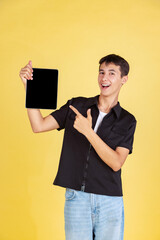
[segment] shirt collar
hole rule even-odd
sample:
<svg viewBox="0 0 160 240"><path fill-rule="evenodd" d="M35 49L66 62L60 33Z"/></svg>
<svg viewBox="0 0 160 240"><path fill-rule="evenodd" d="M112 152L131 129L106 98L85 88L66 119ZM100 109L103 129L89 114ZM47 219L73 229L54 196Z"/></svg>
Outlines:
<svg viewBox="0 0 160 240"><path fill-rule="evenodd" d="M96 95L95 97L88 98L88 100L85 105L87 105L87 107L92 107L90 106L96 105L98 108L98 100L100 95ZM118 118L119 118L121 110L121 107L119 101L117 103L111 110L114 111L117 117Z"/></svg>

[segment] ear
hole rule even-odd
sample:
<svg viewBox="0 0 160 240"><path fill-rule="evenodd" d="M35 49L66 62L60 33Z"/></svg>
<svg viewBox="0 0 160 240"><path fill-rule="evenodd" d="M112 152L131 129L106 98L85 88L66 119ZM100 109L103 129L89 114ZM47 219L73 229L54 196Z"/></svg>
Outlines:
<svg viewBox="0 0 160 240"><path fill-rule="evenodd" d="M123 76L121 81L122 85L126 83L128 79L128 75L124 76Z"/></svg>

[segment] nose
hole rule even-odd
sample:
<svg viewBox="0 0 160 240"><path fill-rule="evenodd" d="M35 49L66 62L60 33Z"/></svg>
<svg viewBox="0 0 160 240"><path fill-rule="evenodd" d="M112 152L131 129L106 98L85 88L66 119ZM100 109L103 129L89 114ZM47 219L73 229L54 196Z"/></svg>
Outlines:
<svg viewBox="0 0 160 240"><path fill-rule="evenodd" d="M103 81L107 80L107 74L104 74L102 78Z"/></svg>

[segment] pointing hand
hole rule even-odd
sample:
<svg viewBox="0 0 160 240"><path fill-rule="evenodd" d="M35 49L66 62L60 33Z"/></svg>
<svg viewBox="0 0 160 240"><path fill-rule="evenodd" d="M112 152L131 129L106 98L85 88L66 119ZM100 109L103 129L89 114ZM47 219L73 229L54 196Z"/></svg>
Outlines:
<svg viewBox="0 0 160 240"><path fill-rule="evenodd" d="M76 116L73 127L81 133L86 136L89 130L91 130L92 126L92 122L91 109L88 109L87 112L87 118L82 115L76 108L71 105L69 107L75 112Z"/></svg>

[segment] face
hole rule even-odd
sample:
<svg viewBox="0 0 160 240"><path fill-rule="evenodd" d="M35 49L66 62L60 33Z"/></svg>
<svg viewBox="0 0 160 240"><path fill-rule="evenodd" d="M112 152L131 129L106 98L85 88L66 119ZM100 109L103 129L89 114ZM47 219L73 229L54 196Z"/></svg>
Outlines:
<svg viewBox="0 0 160 240"><path fill-rule="evenodd" d="M105 62L101 64L99 69L98 82L100 88L101 94L101 95L105 96L109 96L113 95L114 96L118 96L120 90L122 85L126 82L128 78L127 76L121 77L121 75L120 66L118 66L112 63L107 64L107 66Z"/></svg>

